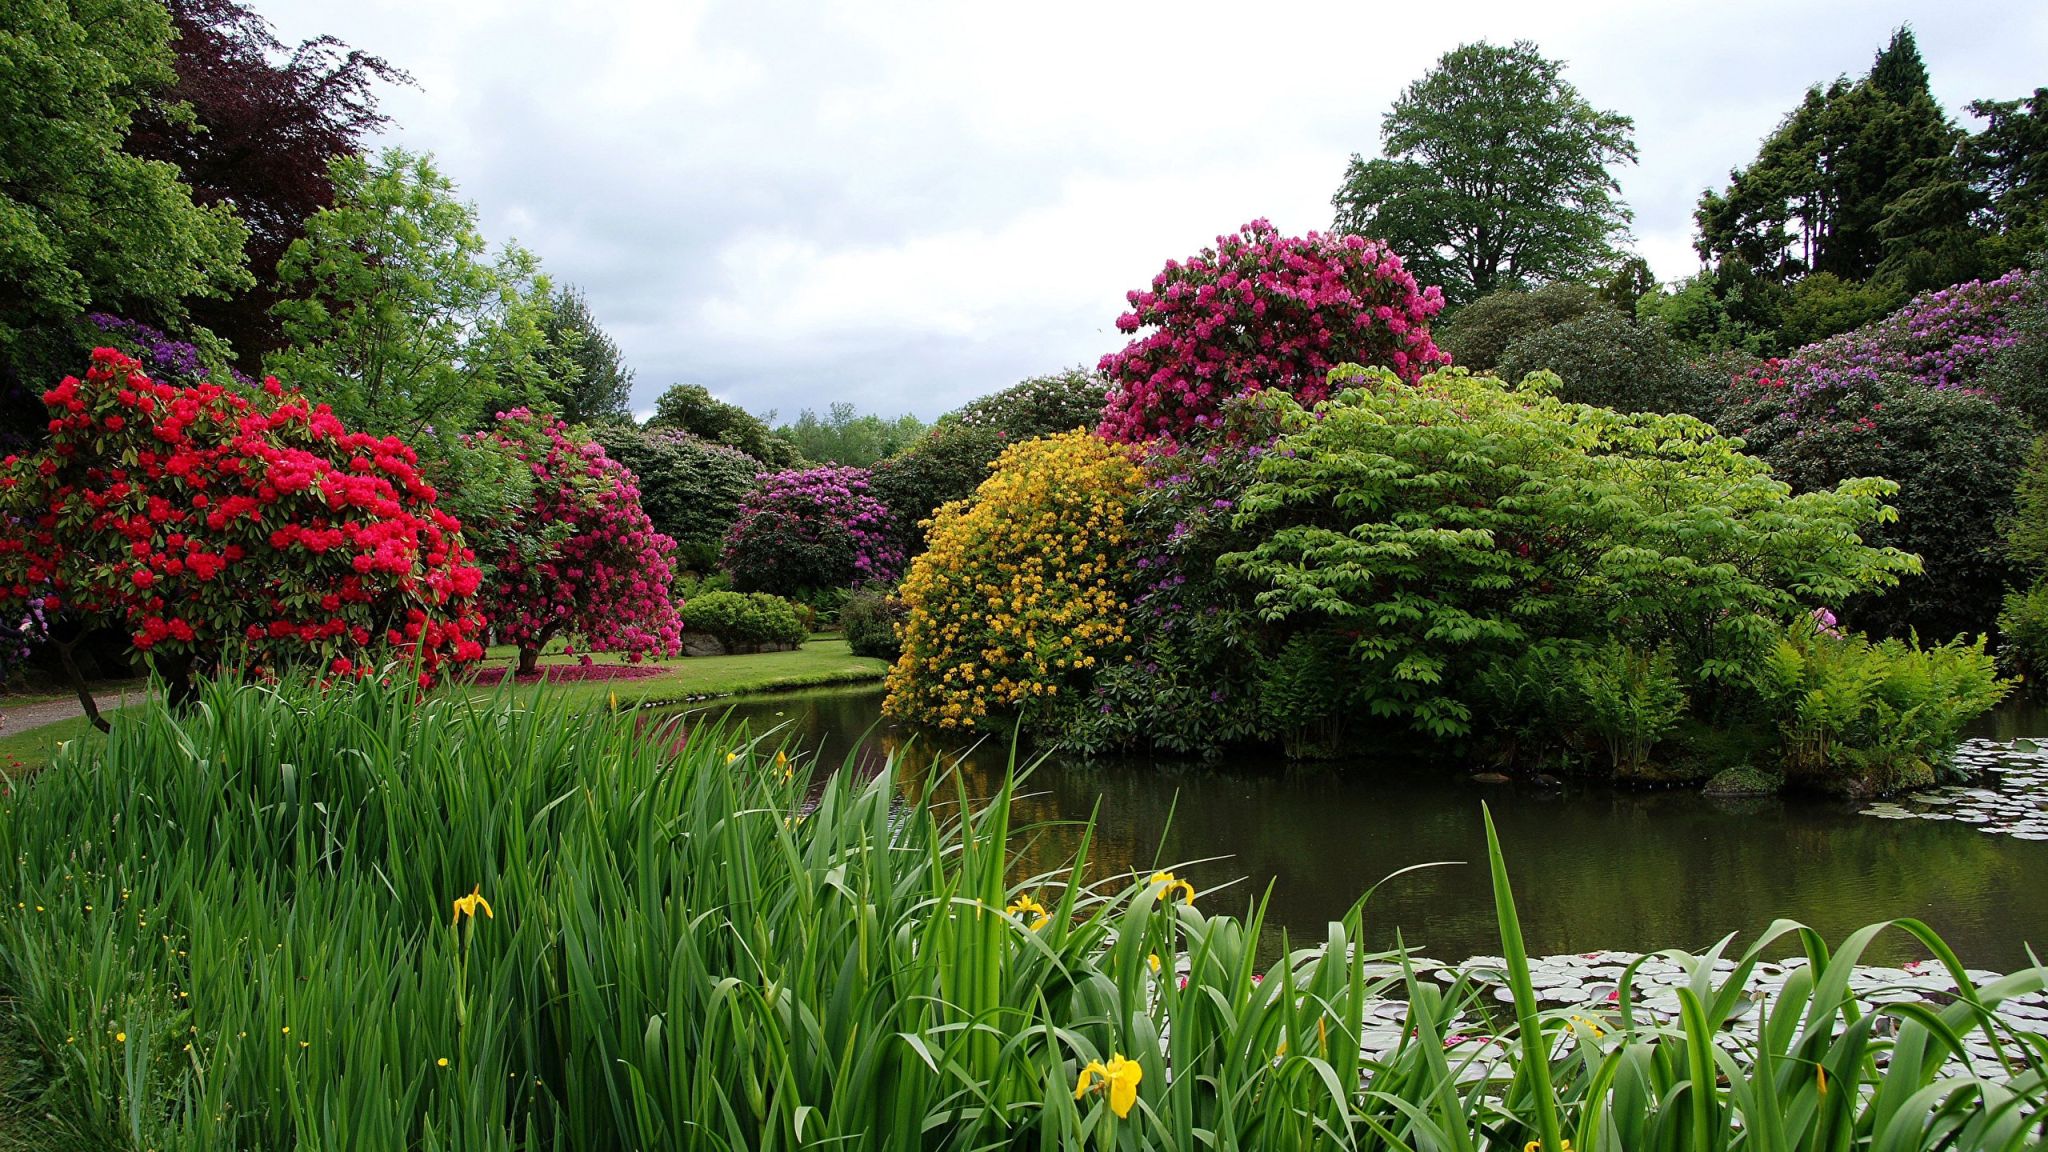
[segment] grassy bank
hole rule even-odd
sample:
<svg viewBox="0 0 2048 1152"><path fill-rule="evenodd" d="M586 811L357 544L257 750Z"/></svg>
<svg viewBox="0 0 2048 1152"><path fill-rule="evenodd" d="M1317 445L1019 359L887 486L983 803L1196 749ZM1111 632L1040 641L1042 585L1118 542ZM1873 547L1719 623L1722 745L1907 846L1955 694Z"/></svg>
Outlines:
<svg viewBox="0 0 2048 1152"><path fill-rule="evenodd" d="M182 719L151 705L100 742L72 745L36 783L0 805L0 1035L23 1038L32 1078L0 1078L0 1112L51 1117L49 1148L710 1149L1222 1148L1561 1149L1774 1147L2021 1148L2040 1137L2042 1040L1999 1034L1994 1080L1940 1071L1944 1056L1980 1025L1977 1003L2041 986L2039 971L2009 978L1938 1012L1897 1010L1880 1033L1846 991L1862 936L1836 955L1811 936L1776 937L1808 953L1813 971L1769 1004L1757 1039L1731 1044L1722 1026L1754 1008L1738 994L1755 949L1725 976L1703 961L1679 1026L1603 1014L1597 1025L1535 1012L1504 876L1498 912L1517 1004L1502 1008L1477 985L1419 980L1356 951L1364 902L1311 948L1260 958L1261 907L1230 917L1165 873L1079 885L1080 864L1012 885L1011 782L967 806L939 773L917 787L891 770L812 785L742 734L699 730L682 750L643 736L634 720L514 692L485 699L297 686L216 686ZM1413 1005L1404 1041L1369 1059L1355 1042L1370 1006L1389 996ZM1460 1012L1485 1018L1495 1043L1449 1056L1441 1022Z"/></svg>
<svg viewBox="0 0 2048 1152"><path fill-rule="evenodd" d="M853 655L844 640L835 636L814 636L796 650L738 655L695 657L637 665L657 670L656 676L627 680L595 680L547 685L549 697L573 707L609 707L614 699L620 707L658 705L711 697L836 685L879 683L889 667L885 660ZM493 647L482 666L486 670L513 667L517 653L508 647ZM555 650L541 657L543 667L577 668L581 661ZM591 658L596 665L623 665L628 663L614 654L602 654ZM489 696L493 686L481 684L474 692ZM531 695L538 686L521 684L518 691Z"/></svg>
<svg viewBox="0 0 2048 1152"><path fill-rule="evenodd" d="M82 715L44 725L21 732L0 732L0 776L11 779L25 777L45 767L50 761L59 745L71 740L84 739L93 744L101 739L101 735ZM124 714L130 714L137 709L109 709L102 713L112 722L118 722Z"/></svg>

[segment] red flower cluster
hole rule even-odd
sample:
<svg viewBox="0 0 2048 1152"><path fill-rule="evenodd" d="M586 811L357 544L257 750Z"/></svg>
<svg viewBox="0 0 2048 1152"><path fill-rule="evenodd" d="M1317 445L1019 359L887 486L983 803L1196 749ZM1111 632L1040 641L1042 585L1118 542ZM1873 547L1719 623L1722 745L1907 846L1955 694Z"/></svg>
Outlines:
<svg viewBox="0 0 2048 1152"><path fill-rule="evenodd" d="M1308 405L1327 398L1329 369L1344 363L1389 367L1409 382L1450 358L1433 344L1427 324L1444 306L1439 288L1420 289L1399 258L1381 243L1360 237L1311 233L1304 237L1282 237L1268 222L1258 219L1184 263L1170 261L1148 290L1127 293L1132 310L1118 318L1117 328L1128 333L1154 329L1099 363L1112 385L1100 432L1114 441L1137 442L1213 426L1225 399L1267 388L1285 389Z"/></svg>
<svg viewBox="0 0 2048 1152"><path fill-rule="evenodd" d="M482 624L473 603L481 577L456 520L435 507L436 491L420 477L415 452L396 439L349 432L332 413L267 378L258 390L210 382L178 386L149 379L136 359L102 347L84 380L69 377L42 397L51 414L49 444L34 455L0 460L0 510L27 529L0 539L0 617L44 587L55 591L46 608L127 630L138 650L213 663L229 640L239 638L256 664L315 657L335 675L367 675L394 650L420 660L424 685L445 662L480 659Z"/></svg>
<svg viewBox="0 0 2048 1152"><path fill-rule="evenodd" d="M680 654L682 622L670 595L674 541L654 529L641 504L635 476L593 441L552 416L537 415L523 408L499 414L493 436L532 471L535 506L521 511L533 536L547 535L551 526L567 526L567 535L543 557L507 555L494 558L498 578L488 592L490 617L500 639L535 651L559 634L579 635L588 649L622 651L636 660L649 653Z"/></svg>

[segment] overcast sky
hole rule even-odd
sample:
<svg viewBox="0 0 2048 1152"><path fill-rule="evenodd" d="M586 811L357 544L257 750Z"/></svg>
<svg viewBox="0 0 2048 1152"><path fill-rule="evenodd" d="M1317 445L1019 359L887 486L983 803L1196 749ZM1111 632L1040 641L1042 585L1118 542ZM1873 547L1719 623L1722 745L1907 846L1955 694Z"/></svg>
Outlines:
<svg viewBox="0 0 2048 1152"><path fill-rule="evenodd" d="M431 152L477 208L493 244L513 237L538 253L554 277L580 285L637 373L636 409L674 382L702 383L726 400L786 417L842 399L889 416L907 410L927 418L1029 375L1094 361L1122 344L1113 326L1127 290L1246 221L1264 216L1289 233L1328 227L1332 195L1353 152L1376 153L1380 119L1400 90L1460 42L1533 39L1594 105L1634 117L1641 163L1618 172L1639 250L1666 280L1695 271L1690 214L1701 188L1724 181L1813 82L1863 72L1898 23L1913 24L1938 97L1957 115L1971 98L2014 98L2048 83L2048 3L1821 3L1195 3L833 3L479 0L250 0L288 42L328 32L412 72L418 88L386 90L392 142Z"/></svg>

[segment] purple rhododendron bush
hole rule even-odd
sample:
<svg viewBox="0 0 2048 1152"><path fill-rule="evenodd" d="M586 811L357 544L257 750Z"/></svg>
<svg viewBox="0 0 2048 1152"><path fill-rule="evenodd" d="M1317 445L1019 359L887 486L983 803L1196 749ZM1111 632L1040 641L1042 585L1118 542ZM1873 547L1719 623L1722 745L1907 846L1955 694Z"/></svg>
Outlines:
<svg viewBox="0 0 2048 1152"><path fill-rule="evenodd" d="M811 594L896 579L904 561L888 507L870 493L870 475L867 469L844 466L822 466L761 474L757 489L743 501L738 517L727 536L722 566L740 592L762 591L799 599Z"/></svg>

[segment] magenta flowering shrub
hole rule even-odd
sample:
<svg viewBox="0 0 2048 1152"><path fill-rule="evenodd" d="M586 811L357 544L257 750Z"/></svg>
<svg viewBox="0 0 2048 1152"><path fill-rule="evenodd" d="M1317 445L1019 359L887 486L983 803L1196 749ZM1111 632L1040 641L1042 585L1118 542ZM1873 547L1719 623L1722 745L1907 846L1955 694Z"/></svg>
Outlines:
<svg viewBox="0 0 2048 1152"><path fill-rule="evenodd" d="M1389 367L1406 381L1450 360L1432 341L1427 324L1444 306L1438 287L1420 288L1397 255L1380 243L1357 236L1311 233L1303 237L1282 237L1270 223L1257 219L1184 263L1170 260L1148 289L1127 293L1132 310L1119 317L1116 327L1127 334L1150 330L1099 363L1112 386L1099 432L1114 441L1136 442L1216 427L1222 403L1234 396L1278 387L1310 405L1329 396L1328 371L1343 362Z"/></svg>
<svg viewBox="0 0 2048 1152"><path fill-rule="evenodd" d="M742 502L738 517L727 535L722 565L740 592L762 591L795 598L818 591L895 580L905 562L888 506L870 493L870 472L851 466L822 466L760 474L757 488Z"/></svg>
<svg viewBox="0 0 2048 1152"><path fill-rule="evenodd" d="M642 507L636 477L589 438L556 418L522 408L497 414L497 427L486 433L530 469L533 482L532 504L520 510L523 531L502 536L553 541L537 555L517 547L492 559L496 575L486 594L486 611L499 640L520 647L522 672L531 671L540 650L553 638L565 635L589 650L623 652L635 661L649 654L678 655L683 623L671 598L673 540L655 530Z"/></svg>

